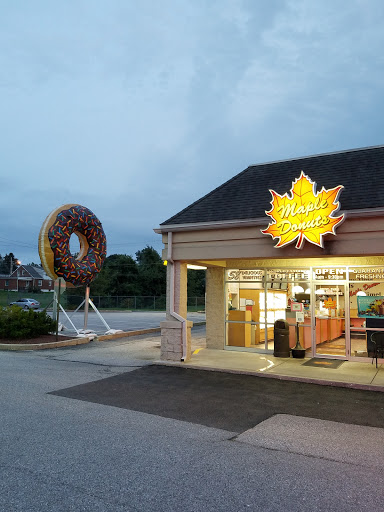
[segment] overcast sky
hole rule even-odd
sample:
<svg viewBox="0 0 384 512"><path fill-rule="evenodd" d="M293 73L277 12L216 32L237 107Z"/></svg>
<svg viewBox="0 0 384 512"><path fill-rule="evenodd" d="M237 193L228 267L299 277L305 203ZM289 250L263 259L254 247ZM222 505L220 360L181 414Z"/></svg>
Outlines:
<svg viewBox="0 0 384 512"><path fill-rule="evenodd" d="M383 144L384 34L384 1L378 0L199 0L0 0L0 255L12 252L24 263L39 262L37 244L40 228L47 215L63 203L76 203L89 207L102 222L107 238L108 254L121 253L133 255L148 244L161 251L161 237L152 231L160 223L246 168L250 164L334 151Z"/></svg>

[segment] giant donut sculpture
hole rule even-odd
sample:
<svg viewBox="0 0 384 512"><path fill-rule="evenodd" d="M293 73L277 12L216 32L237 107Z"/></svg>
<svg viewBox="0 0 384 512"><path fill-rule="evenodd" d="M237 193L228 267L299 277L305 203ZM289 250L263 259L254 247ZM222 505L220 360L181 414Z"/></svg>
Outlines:
<svg viewBox="0 0 384 512"><path fill-rule="evenodd" d="M83 206L76 204L66 204L54 210L45 220L39 234L39 253L43 267L48 275L54 280L60 277L73 286L89 285L100 271L106 256L106 238L101 223L92 211ZM72 234L77 234L80 244L80 253L75 259L70 252L69 242Z"/></svg>

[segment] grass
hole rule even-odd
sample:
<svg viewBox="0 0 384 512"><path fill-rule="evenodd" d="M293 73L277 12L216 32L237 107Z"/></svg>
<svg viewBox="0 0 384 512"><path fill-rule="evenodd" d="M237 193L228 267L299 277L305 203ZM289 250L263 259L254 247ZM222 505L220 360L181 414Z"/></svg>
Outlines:
<svg viewBox="0 0 384 512"><path fill-rule="evenodd" d="M20 292L16 292L6 291L0 290L0 307L7 306L12 302L16 301L20 298L30 298L35 299L40 302L42 309L49 305L53 298L53 292L40 293L24 292L26 291Z"/></svg>
<svg viewBox="0 0 384 512"><path fill-rule="evenodd" d="M51 302L53 298L53 292L36 293L23 291L21 292L13 292L0 290L0 307L6 306L20 298L30 298L35 299L40 302L42 308L47 307ZM97 300L95 300L95 305L102 310L118 310L125 311L123 310L138 311L152 311L161 312L165 311L165 307L156 307L155 309L152 307L135 308L128 305L125 308L118 300L115 306L111 298L112 304L108 305L108 301L99 305ZM73 310L82 302L83 298L79 296L74 304L66 304L65 294L63 294L60 301L65 309L69 310ZM188 312L200 312L205 310L205 305L194 305L196 304L187 306Z"/></svg>

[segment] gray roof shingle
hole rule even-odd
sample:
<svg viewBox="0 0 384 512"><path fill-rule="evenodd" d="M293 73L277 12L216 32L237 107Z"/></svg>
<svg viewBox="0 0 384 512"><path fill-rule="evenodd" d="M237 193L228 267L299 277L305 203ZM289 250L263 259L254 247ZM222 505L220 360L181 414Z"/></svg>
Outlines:
<svg viewBox="0 0 384 512"><path fill-rule="evenodd" d="M21 268L28 272L32 278L37 279L46 279L50 280L51 278L47 276L47 275L43 269L39 267L36 267L32 265L21 265Z"/></svg>
<svg viewBox="0 0 384 512"><path fill-rule="evenodd" d="M300 176L301 170L318 184L316 191L320 191L323 186L327 189L340 185L345 185L339 197L341 211L366 209L384 207L384 146L371 147L311 156L250 166L242 172L167 220L163 222L160 226L168 225L253 219L265 216L265 211L270 209L271 194L268 189L272 189L281 195L290 191L293 181Z"/></svg>

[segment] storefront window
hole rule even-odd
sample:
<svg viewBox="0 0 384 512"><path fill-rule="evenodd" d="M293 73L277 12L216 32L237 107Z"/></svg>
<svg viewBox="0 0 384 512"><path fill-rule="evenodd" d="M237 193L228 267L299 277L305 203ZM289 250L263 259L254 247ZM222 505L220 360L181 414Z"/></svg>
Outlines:
<svg viewBox="0 0 384 512"><path fill-rule="evenodd" d="M258 346L263 343L264 324L261 323L260 314L260 310L264 311L264 286L263 282L264 270L227 270L226 297L227 310L226 315L227 324L226 322L227 331L226 342L228 346L233 346L250 348Z"/></svg>
<svg viewBox="0 0 384 512"><path fill-rule="evenodd" d="M374 345L371 339L372 333L384 330L384 268L364 267L350 267L349 272L350 323L351 357L373 357L374 353Z"/></svg>
<svg viewBox="0 0 384 512"><path fill-rule="evenodd" d="M384 331L384 268L364 267L325 267L312 268L227 270L226 276L226 345L272 352L274 343L274 325L276 320L285 319L290 325L289 342L292 349L298 340L309 356L352 358L365 358L372 357L374 349L370 336L375 332Z"/></svg>

